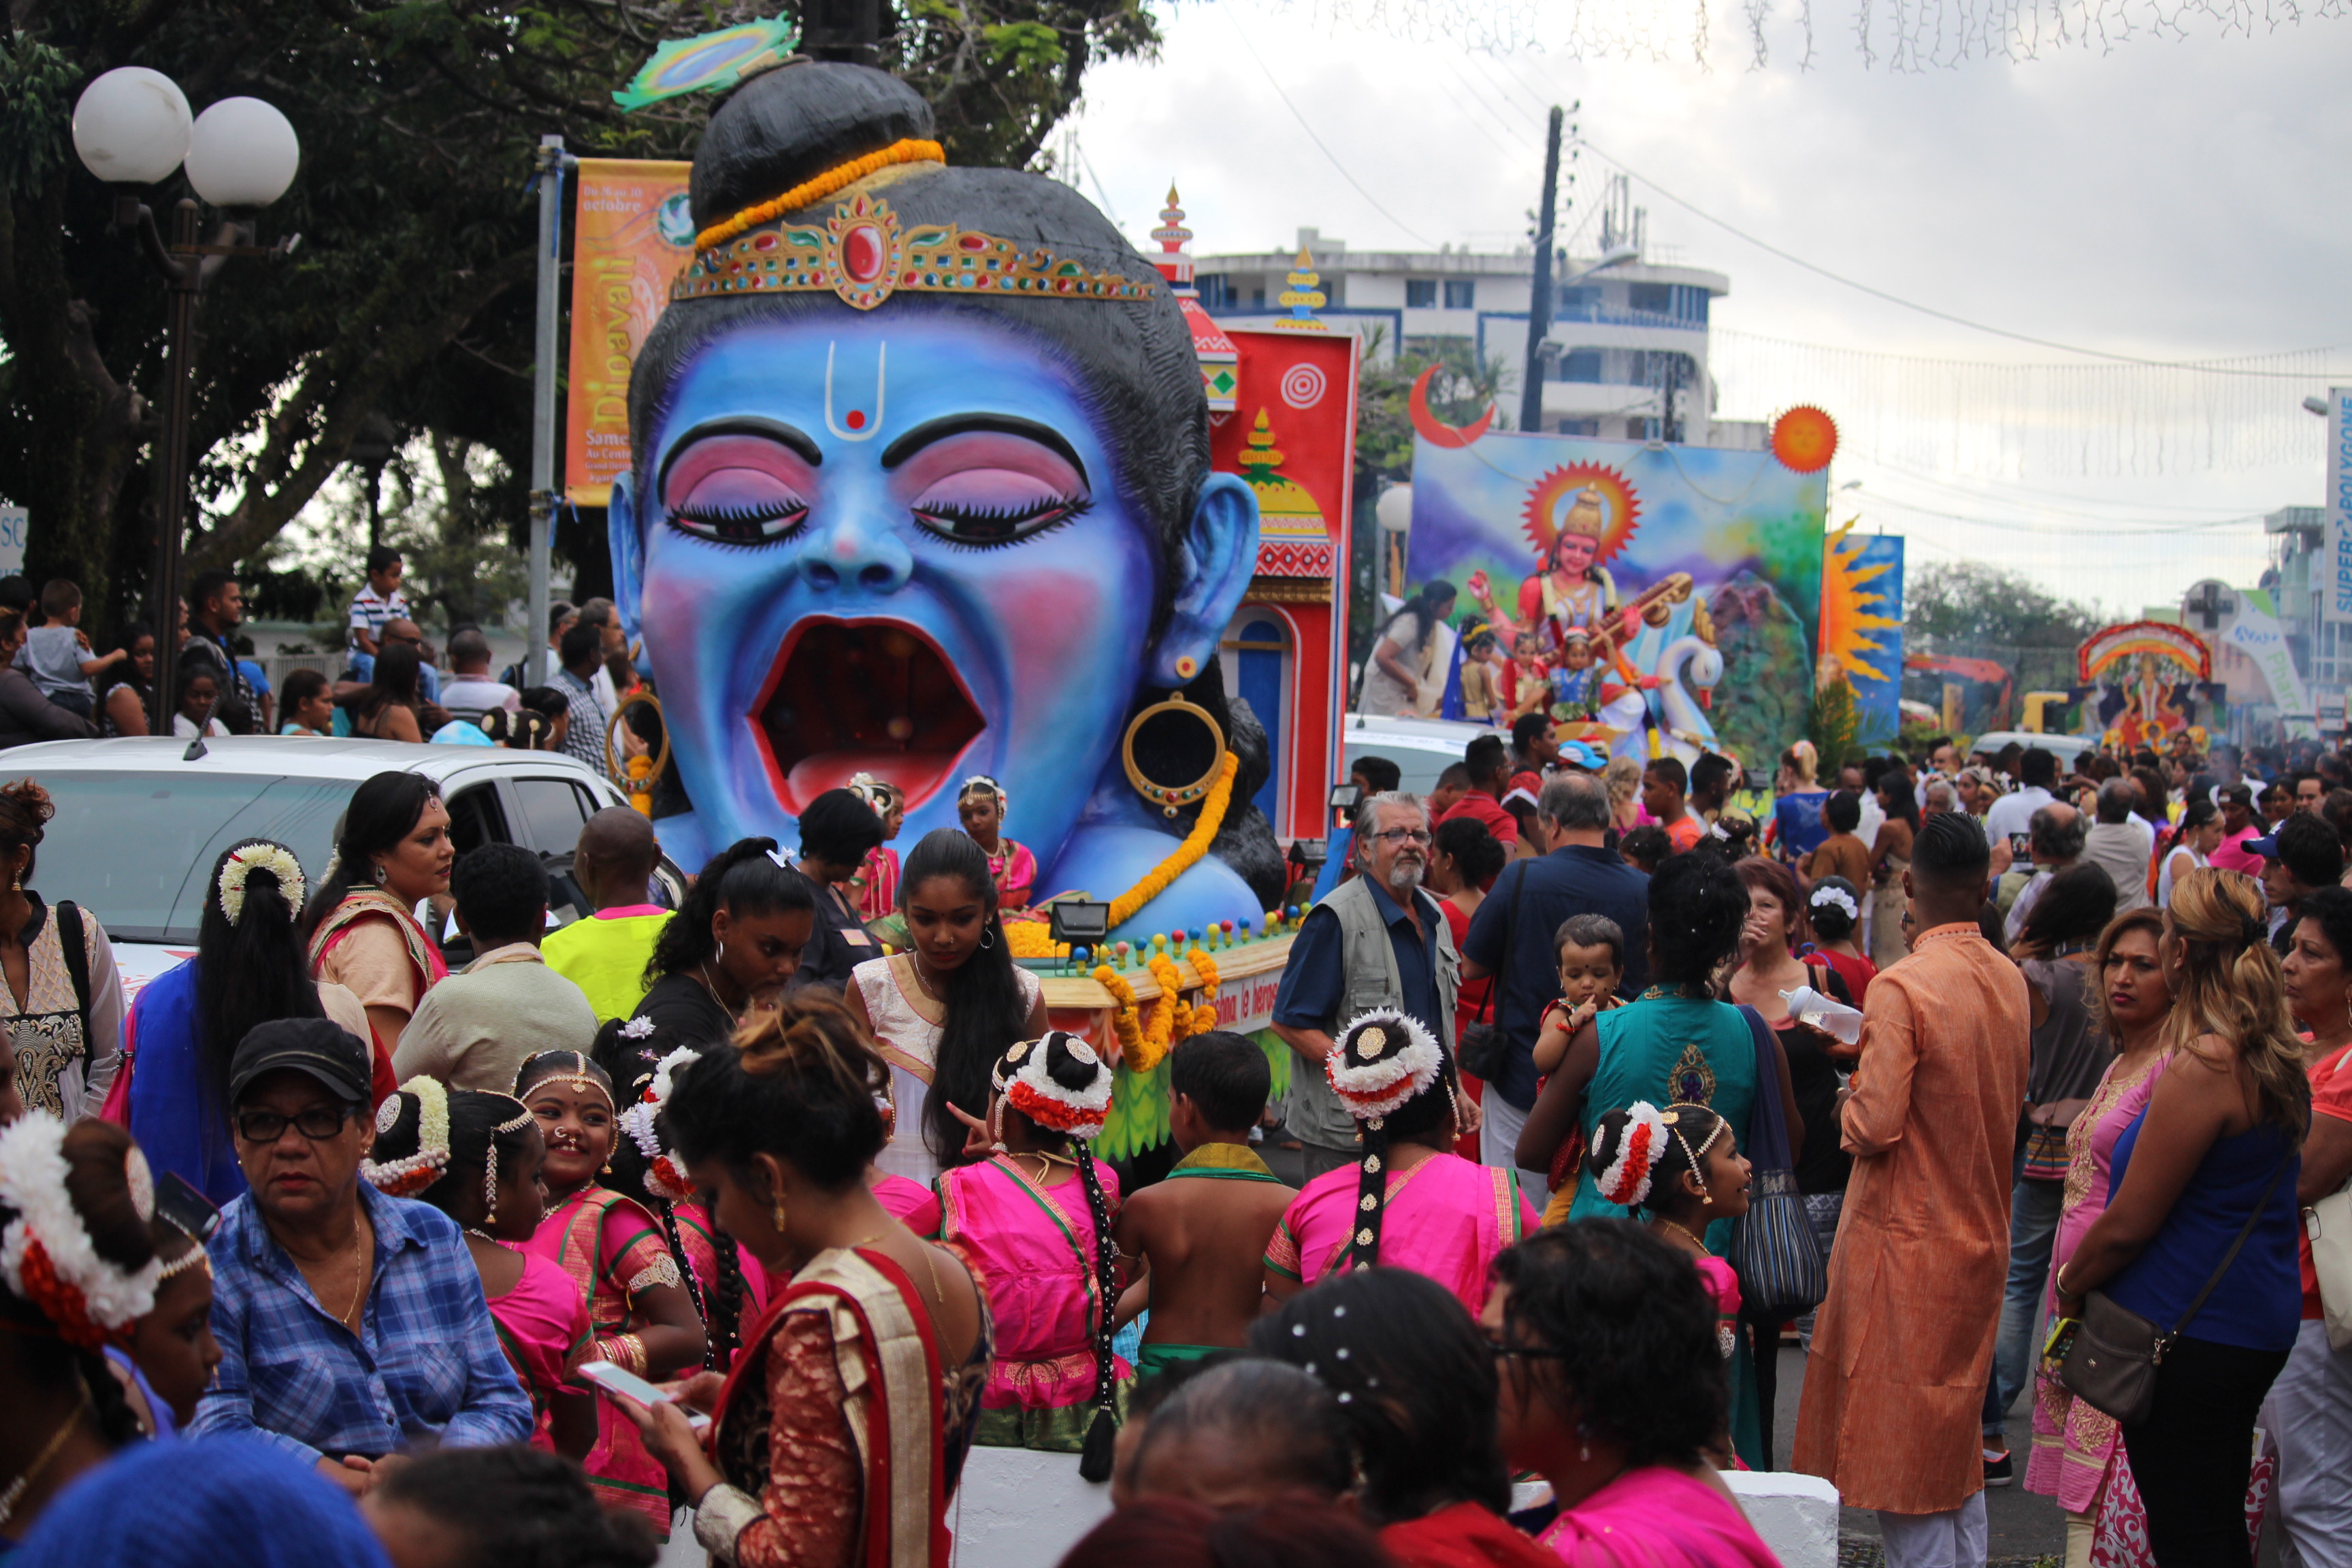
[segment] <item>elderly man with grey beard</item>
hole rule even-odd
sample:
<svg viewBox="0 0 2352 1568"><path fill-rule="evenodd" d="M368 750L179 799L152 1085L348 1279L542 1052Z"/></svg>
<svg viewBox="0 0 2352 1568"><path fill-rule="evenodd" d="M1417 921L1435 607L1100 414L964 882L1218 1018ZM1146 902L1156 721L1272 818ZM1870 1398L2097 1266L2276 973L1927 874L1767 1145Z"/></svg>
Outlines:
<svg viewBox="0 0 2352 1568"><path fill-rule="evenodd" d="M1276 999L1271 1026L1304 1060L1293 1072L1284 1111L1286 1126L1304 1143L1306 1180L1351 1163L1357 1159L1357 1122L1328 1085L1324 1065L1349 1019L1375 1007L1393 1007L1423 1025L1451 1060L1460 963L1438 900L1423 888L1433 840L1427 813L1417 795L1384 791L1363 799L1354 819L1355 875L1318 903L1300 924Z"/></svg>

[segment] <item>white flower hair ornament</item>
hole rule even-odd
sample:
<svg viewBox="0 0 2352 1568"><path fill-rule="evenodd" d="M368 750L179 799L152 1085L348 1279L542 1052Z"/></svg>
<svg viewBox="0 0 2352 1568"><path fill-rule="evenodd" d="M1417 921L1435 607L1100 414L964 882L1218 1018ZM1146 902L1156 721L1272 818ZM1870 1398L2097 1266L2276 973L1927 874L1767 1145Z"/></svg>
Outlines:
<svg viewBox="0 0 2352 1568"><path fill-rule="evenodd" d="M1423 1026L1396 1009L1371 1009L1349 1022L1340 1033L1337 1047L1326 1058L1326 1076L1331 1087L1355 1119L1365 1121L1394 1113L1437 1080L1444 1064L1438 1042Z"/></svg>
<svg viewBox="0 0 2352 1568"><path fill-rule="evenodd" d="M398 1124L404 1097L415 1098L418 1106L418 1152L389 1162L362 1161L360 1173L380 1191L395 1197L412 1197L435 1184L447 1169L451 1156L448 1090L442 1082L420 1074L406 1082L377 1110L376 1135L387 1137Z"/></svg>
<svg viewBox="0 0 2352 1568"><path fill-rule="evenodd" d="M1628 1121L1615 1156L1596 1180L1597 1190L1605 1201L1630 1208L1640 1205L1650 1194L1654 1172L1673 1133L1656 1106L1647 1101L1635 1101L1627 1110Z"/></svg>
<svg viewBox="0 0 2352 1568"><path fill-rule="evenodd" d="M45 1111L30 1110L0 1133L0 1202L16 1213L0 1234L0 1277L11 1291L37 1308L66 1342L89 1351L125 1342L135 1321L152 1310L163 1265L153 1258L137 1270L127 1270L100 1257L67 1188L68 1166L63 1152L66 1124ZM152 1217L152 1184L142 1155L134 1146L125 1157L125 1177L142 1221Z"/></svg>
<svg viewBox="0 0 2352 1568"><path fill-rule="evenodd" d="M657 1120L673 1090L677 1071L699 1058L700 1053L689 1047L679 1047L661 1058L639 1100L619 1115L619 1122L647 1162L646 1186L652 1194L674 1202L692 1198L694 1188L671 1153L662 1146Z"/></svg>
<svg viewBox="0 0 2352 1568"><path fill-rule="evenodd" d="M283 846L265 840L240 846L231 852L217 879L216 889L222 910L232 927L239 921L245 901L247 882L253 870L262 870L275 878L291 908L301 909L307 890L299 861Z"/></svg>
<svg viewBox="0 0 2352 1568"><path fill-rule="evenodd" d="M1009 1104L1040 1126L1088 1142L1101 1133L1112 1101L1114 1074L1084 1039L1057 1029L1034 1041L1020 1041L1010 1047L992 1075L992 1086ZM1070 1088L1055 1076L1057 1066L1068 1079L1085 1078L1082 1086Z"/></svg>
<svg viewBox="0 0 2352 1568"><path fill-rule="evenodd" d="M1816 886L1807 901L1810 908L1835 907L1843 910L1849 919L1859 920L1859 909L1857 900L1842 889L1826 886Z"/></svg>
<svg viewBox="0 0 2352 1568"><path fill-rule="evenodd" d="M644 1039L651 1037L655 1032L656 1026L652 1017L641 1016L632 1018L622 1025L619 1031L622 1037L633 1039Z"/></svg>

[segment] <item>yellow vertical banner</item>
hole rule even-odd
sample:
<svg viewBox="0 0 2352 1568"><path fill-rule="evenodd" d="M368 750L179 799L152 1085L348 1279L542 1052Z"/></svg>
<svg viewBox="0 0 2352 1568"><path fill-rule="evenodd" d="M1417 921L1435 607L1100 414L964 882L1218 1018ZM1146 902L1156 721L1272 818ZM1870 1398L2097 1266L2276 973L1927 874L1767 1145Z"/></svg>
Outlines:
<svg viewBox="0 0 2352 1568"><path fill-rule="evenodd" d="M576 165L575 229L566 427L565 495L577 505L604 506L612 479L630 463L627 389L634 360L666 304L671 281L691 258L694 229L688 204L688 162L582 159Z"/></svg>

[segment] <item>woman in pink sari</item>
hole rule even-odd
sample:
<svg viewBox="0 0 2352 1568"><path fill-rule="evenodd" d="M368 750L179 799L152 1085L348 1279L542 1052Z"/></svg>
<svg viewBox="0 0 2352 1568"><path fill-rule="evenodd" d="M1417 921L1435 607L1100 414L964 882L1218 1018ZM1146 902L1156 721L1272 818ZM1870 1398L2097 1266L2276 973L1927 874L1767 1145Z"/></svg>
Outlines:
<svg viewBox="0 0 2352 1568"><path fill-rule="evenodd" d="M447 975L441 953L411 913L417 902L446 891L456 851L449 831L449 816L433 780L415 773L388 771L369 778L353 792L330 870L305 909L302 923L313 980L344 985L363 1005L369 1021L374 1058L373 1101L379 1105L394 1089L391 1055L425 990Z"/></svg>
<svg viewBox="0 0 2352 1568"><path fill-rule="evenodd" d="M1094 1163L1087 1145L1105 1124L1114 1075L1083 1039L1055 1030L1039 1040L1015 1042L993 1066L988 1121L976 1131L990 1157L979 1163L942 1171L936 1184L942 1215L939 1238L968 1258L986 1288L996 1355L982 1398L976 1443L1082 1454L1081 1475L1091 1481L1109 1479L1113 1434L1136 1373L1110 1349L1118 1289L1112 1237L1119 1201L1116 1174Z"/></svg>
<svg viewBox="0 0 2352 1568"><path fill-rule="evenodd" d="M1429 1031L1401 1013L1381 1009L1350 1022L1327 1061L1327 1076L1341 1100L1362 1125L1363 1159L1310 1181L1276 1226L1264 1258L1265 1291L1278 1303L1344 1268L1380 1265L1407 1268L1437 1280L1475 1314L1486 1299L1491 1267L1499 1252L1539 1228L1540 1215L1520 1190L1516 1170L1475 1164L1451 1152L1458 1124L1452 1070Z"/></svg>
<svg viewBox="0 0 2352 1568"><path fill-rule="evenodd" d="M412 1079L386 1103L363 1174L381 1191L436 1206L462 1226L504 1353L534 1408L532 1444L578 1460L588 1455L597 1433L593 1398L567 1382L572 1371L593 1353L587 1303L562 1268L543 1256L526 1250L545 1214L540 1178L547 1146L530 1110L511 1096L448 1089L431 1078Z"/></svg>
<svg viewBox="0 0 2352 1568"><path fill-rule="evenodd" d="M552 1205L527 1245L530 1250L559 1266L587 1309L594 1339L593 1354L655 1382L695 1371L705 1360L706 1332L656 1221L640 1204L600 1184L596 1177L611 1159L619 1131L609 1075L580 1053L558 1050L530 1058L519 1069L516 1092L533 1114L548 1147L542 1179ZM646 1449L635 1424L611 1404L599 1401L597 1438L583 1464L602 1503L640 1511L666 1540L671 1512L664 1470Z"/></svg>
<svg viewBox="0 0 2352 1568"><path fill-rule="evenodd" d="M2062 1214L2053 1241L2052 1310L2055 1316L2054 1280L2109 1199L2111 1157L2116 1142L2145 1106L2167 1055L2159 1040L2173 1005L2158 958L2164 921L2160 910L2147 908L2117 918L2104 930L2093 957L2090 978L2096 1021L2118 1053L2070 1130ZM2023 1483L2027 1490L2053 1497L2066 1515L2066 1568L2087 1568L2109 1483L2126 1467L2116 1422L2074 1396L2047 1364L2037 1374L2032 1447ZM2144 1523L2126 1523L2120 1533L2140 1542L2139 1559L2147 1561Z"/></svg>
<svg viewBox="0 0 2352 1568"><path fill-rule="evenodd" d="M1576 1568L1777 1568L1778 1563L1703 1456L1728 1424L1728 1397L1715 1331L1715 1302L1689 1259L1631 1221L1596 1217L1546 1230L1500 1255L1481 1321L1500 1367L1498 1411L1505 1458L1514 1469L1535 1470L1549 1482L1558 1513L1538 1541Z"/></svg>

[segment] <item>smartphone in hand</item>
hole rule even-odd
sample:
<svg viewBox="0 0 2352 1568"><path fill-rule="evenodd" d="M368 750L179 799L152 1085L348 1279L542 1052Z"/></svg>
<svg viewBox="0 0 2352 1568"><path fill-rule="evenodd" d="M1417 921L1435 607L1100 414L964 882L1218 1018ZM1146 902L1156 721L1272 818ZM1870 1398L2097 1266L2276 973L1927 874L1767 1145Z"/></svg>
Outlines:
<svg viewBox="0 0 2352 1568"><path fill-rule="evenodd" d="M625 1395L648 1406L672 1402L672 1396L646 1380L609 1361L594 1360L583 1363L577 1370L577 1375L604 1394ZM681 1407L691 1428L698 1434L706 1431L710 1424L709 1416Z"/></svg>

